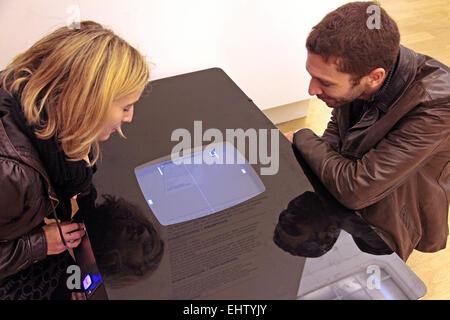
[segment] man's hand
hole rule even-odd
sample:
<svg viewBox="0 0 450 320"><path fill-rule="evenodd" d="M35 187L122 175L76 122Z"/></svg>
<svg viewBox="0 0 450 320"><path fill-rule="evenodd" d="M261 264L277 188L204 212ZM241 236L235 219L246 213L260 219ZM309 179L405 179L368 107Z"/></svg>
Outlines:
<svg viewBox="0 0 450 320"><path fill-rule="evenodd" d="M61 239L58 228L56 223L51 223L47 225L42 227L44 231L47 243L47 255L58 254L66 250L67 249L64 245ZM80 223L76 223L62 222L61 225L61 229L66 243L69 248L74 248L78 246L81 242L82 238L85 234L85 228L84 224Z"/></svg>
<svg viewBox="0 0 450 320"><path fill-rule="evenodd" d="M291 131L284 134L284 136L291 142L289 143L293 143L293 137L295 133L294 131Z"/></svg>

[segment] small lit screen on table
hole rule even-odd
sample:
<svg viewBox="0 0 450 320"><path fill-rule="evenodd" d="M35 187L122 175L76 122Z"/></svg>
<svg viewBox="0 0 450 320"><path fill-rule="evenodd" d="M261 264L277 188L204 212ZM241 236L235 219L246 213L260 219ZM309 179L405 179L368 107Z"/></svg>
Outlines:
<svg viewBox="0 0 450 320"><path fill-rule="evenodd" d="M251 165L247 163L241 153L228 143L220 143L206 149L176 158L167 157L155 160L135 168L135 174L143 195L159 223L165 226L195 219L221 211L254 197L265 191L265 187Z"/></svg>

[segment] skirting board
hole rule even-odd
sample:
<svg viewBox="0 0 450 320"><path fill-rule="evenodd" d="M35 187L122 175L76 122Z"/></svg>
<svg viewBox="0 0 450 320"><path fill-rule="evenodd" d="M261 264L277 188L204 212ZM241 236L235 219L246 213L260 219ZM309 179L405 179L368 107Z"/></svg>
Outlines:
<svg viewBox="0 0 450 320"><path fill-rule="evenodd" d="M310 102L309 98L308 100L303 100L288 104L267 109L261 111L270 119L272 123L277 124L293 120L307 116L308 109Z"/></svg>

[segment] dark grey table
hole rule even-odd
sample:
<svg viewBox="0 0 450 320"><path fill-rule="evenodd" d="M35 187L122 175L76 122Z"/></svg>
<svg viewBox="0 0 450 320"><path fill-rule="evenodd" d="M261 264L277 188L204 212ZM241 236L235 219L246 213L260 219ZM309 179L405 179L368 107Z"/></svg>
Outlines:
<svg viewBox="0 0 450 320"><path fill-rule="evenodd" d="M273 175L260 175L261 169L269 165L258 162L252 165L265 187L265 191L259 195L235 206L195 220L167 226L160 225L142 193L135 175L135 168L150 161L169 155L178 141L171 141L171 133L178 128L186 128L194 137L194 121L202 121L202 129L217 128L225 135L227 129L267 129L269 135L274 126L257 107L221 69L214 68L150 82L140 101L135 106L133 123L122 126L127 140L115 135L101 145L102 154L94 180L99 195L98 202L102 200L101 196L105 194L123 198L137 208L157 230L164 244L164 253L156 269L141 276L139 272L126 283L112 285L104 274L103 280L109 299L296 299L305 258L293 256L277 247L273 241L273 234L280 213L293 198L312 188L302 171L293 153L291 144L279 133L279 171ZM123 272L119 267L110 274ZM107 233L111 230L99 230ZM271 146L269 139L268 151Z"/></svg>

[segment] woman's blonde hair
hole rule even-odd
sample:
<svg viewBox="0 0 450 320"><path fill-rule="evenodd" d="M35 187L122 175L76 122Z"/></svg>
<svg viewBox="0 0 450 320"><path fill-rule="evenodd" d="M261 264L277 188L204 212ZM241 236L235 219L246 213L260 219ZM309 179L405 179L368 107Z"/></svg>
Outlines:
<svg viewBox="0 0 450 320"><path fill-rule="evenodd" d="M34 126L37 137L44 140L56 137L60 142L64 152L70 160L77 161L83 159L92 151L93 155L92 165L99 159L99 148L98 137L106 122L109 109L113 101L144 88L149 79L149 69L144 57L134 48L114 33L93 21L82 21L78 30L62 27L38 41L25 52L17 56L7 67L2 74L3 88L10 94L21 92L21 104L28 123ZM118 132L123 137L120 127Z"/></svg>

